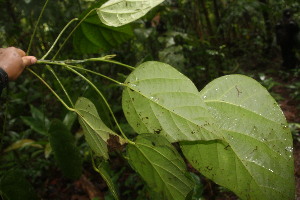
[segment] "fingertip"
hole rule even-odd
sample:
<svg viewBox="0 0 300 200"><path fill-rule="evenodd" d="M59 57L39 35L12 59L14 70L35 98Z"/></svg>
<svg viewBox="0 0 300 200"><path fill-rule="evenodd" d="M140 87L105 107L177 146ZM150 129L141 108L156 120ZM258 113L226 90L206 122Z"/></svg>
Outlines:
<svg viewBox="0 0 300 200"><path fill-rule="evenodd" d="M37 58L33 56L31 58L31 64L35 64L37 62Z"/></svg>

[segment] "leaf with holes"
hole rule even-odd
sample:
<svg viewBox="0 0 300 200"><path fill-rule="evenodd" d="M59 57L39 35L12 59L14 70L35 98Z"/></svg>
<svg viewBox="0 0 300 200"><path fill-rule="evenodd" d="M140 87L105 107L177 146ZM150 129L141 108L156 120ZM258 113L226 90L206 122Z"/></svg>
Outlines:
<svg viewBox="0 0 300 200"><path fill-rule="evenodd" d="M294 173L292 149L292 138L284 116L280 108L275 101L265 89L256 81L248 77L240 75L232 75L219 78L213 81L204 88L200 93L202 98L217 122L218 127L222 130L224 141L212 141L182 142L181 146L184 154L191 164L204 175L221 185L228 188L234 192L242 199L268 199L272 200L289 199L294 199Z"/></svg>
<svg viewBox="0 0 300 200"><path fill-rule="evenodd" d="M91 148L98 156L101 156L108 160L108 151L107 142L111 135L117 136L121 142L121 138L104 124L102 120L100 118L96 109L96 108L93 103L89 100L83 97L80 97L77 101L75 107L75 111L78 115L79 121L84 131L85 138L87 142Z"/></svg>
<svg viewBox="0 0 300 200"><path fill-rule="evenodd" d="M147 13L153 8L163 2L165 0L113 0L109 0L100 7L97 11L99 17L103 23L109 26L115 26L115 27L124 25L134 21L142 17Z"/></svg>
<svg viewBox="0 0 300 200"><path fill-rule="evenodd" d="M198 90L192 82L192 81L169 65L158 62L146 62L137 67L127 78L124 85L126 86L123 92L122 101L123 110L129 123L137 133L151 133L160 134L166 137L171 142L181 141L186 140L190 141L199 140L208 140L219 139L219 133L214 127L214 122L211 115L208 111L206 106L200 96Z"/></svg>
<svg viewBox="0 0 300 200"><path fill-rule="evenodd" d="M133 168L137 171L150 187L154 191L163 195L164 199L177 200L183 200L188 199L193 192L194 183L191 178L188 174L185 163L179 154L173 146L163 137L158 135L148 134L143 134L138 136L134 144L129 144L127 151L130 163Z"/></svg>

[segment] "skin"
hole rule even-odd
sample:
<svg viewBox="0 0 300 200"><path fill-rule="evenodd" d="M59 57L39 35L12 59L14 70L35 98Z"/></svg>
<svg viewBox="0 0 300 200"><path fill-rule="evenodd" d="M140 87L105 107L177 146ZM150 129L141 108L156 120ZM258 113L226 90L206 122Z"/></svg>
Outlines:
<svg viewBox="0 0 300 200"><path fill-rule="evenodd" d="M1 68L7 73L9 80L16 80L21 74L25 68L26 67L36 63L37 59L33 56L26 56L26 54L23 50L13 47L9 47L7 48L0 48L0 68Z"/></svg>

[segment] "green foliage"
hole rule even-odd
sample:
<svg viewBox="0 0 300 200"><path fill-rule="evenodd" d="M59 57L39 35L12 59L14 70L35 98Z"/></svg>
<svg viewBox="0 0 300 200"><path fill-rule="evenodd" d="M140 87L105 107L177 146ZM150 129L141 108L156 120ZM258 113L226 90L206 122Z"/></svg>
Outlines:
<svg viewBox="0 0 300 200"><path fill-rule="evenodd" d="M49 134L48 133L49 125L49 119L47 119L43 112L34 107L35 106L30 105L30 109L32 116L33 117L21 117L24 123L31 127L31 129L35 131L40 134L45 135Z"/></svg>
<svg viewBox="0 0 300 200"><path fill-rule="evenodd" d="M154 7L163 2L165 0L141 0L143 1L137 0L130 1L122 0L109 0L98 9L97 8L97 13L99 17L103 23L109 26L121 26L127 24L140 18L146 14L148 12Z"/></svg>
<svg viewBox="0 0 300 200"><path fill-rule="evenodd" d="M104 159L108 159L108 152L107 143L109 139L112 135L117 136L116 134L103 123L98 114L96 108L93 103L89 100L83 97L82 97L77 100L75 107L75 110L78 115L79 121L84 131L85 138L87 142L93 150L97 155L103 157Z"/></svg>
<svg viewBox="0 0 300 200"><path fill-rule="evenodd" d="M56 44L60 47L54 58L65 45L69 47L67 41L73 33L73 48L65 48L61 56L69 60L39 60L38 65L58 65L59 69L53 67L53 75L63 78L58 84L48 77L49 72L40 67L32 67L27 69L44 83L67 110L63 109L59 110L53 98L40 89L36 90L37 84L32 84L32 92L25 83L18 97L19 105L30 105L30 111L22 113L22 121L32 129L23 132L24 126L19 127L5 135L4 141L12 144L2 150L5 156L1 158L1 169L8 169L17 162L21 167L28 157L50 159L48 137L59 166L67 177L75 179L81 175L82 161L72 134L84 133L85 141L80 140L79 144L84 156L88 154L87 143L102 163L94 167L107 184L112 194L107 198L121 199L125 196L132 199L133 191L118 191L120 186L132 185L137 199L201 199L206 187L202 184L198 175L188 172L187 161L202 174L216 183L229 189L242 199L294 199L293 159L292 154L292 138L285 119L278 105L266 90L253 79L239 75L223 76L211 82L216 77L242 70L248 71L251 66L259 66L266 61L265 57L272 56L272 32L271 28L280 17L280 9L286 5L299 5L291 1L287 2L239 1L168 1L158 0L146 1L104 0L90 2L78 1L78 11L70 6L76 7L74 1L64 0L56 4L51 4L45 12L54 19L36 25L38 31L31 40L39 44L32 47L32 51L38 56L52 45L45 41L54 41L53 37L74 13L82 13L79 17L79 21L67 37L61 32L48 52L50 53ZM14 39L23 42L13 34L23 27L25 36L32 28L34 17L28 6L38 9L37 0L25 0L16 7L22 15L27 14L29 19L24 16L18 18L14 10L15 1L5 4L9 12L4 17L11 16L13 24L22 24L13 30L7 25L0 29L0 33L5 32L12 37L0 35L0 40L7 44L13 44ZM18 171L15 175L9 174L1 179L1 195L5 198L14 195L10 186L14 184L11 180L21 177L24 188L30 188L23 176ZM112 56L102 56L103 52L119 55L118 59L139 65L135 68L112 60ZM108 161L115 167L114 159L123 161L121 169L113 177ZM125 70L112 68L107 63L117 64L133 71L127 76ZM145 182L147 186L131 171L125 171L127 161ZM264 86L270 89L277 84L272 79L263 81ZM88 85L69 75L69 71L79 75ZM77 60L71 60L85 57L92 53L96 53L96 58ZM19 101L28 93L35 93L25 102ZM11 110L15 119L19 118L20 109ZM43 112L31 105L39 105L43 97ZM24 149L32 153L24 159L21 153ZM49 119L64 118L63 122L54 120L50 127ZM103 81L91 77L88 73L101 76ZM269 12L268 6L276 8L274 13ZM85 65L88 61L93 70L88 70ZM11 120L8 126L11 130L15 122ZM146 60L159 60L165 62L146 62ZM152 9L163 2L165 6ZM127 24L138 19L134 26ZM38 138L26 139L37 136L31 133L39 133ZM65 102L66 96L70 102L71 107ZM179 142L176 149L171 143ZM209 82L200 92L199 88ZM116 177L122 179L121 183L116 181ZM106 100L100 91L105 91ZM90 89L95 89L97 93L92 93ZM186 74L188 78L173 67ZM115 85L106 83L111 80ZM116 126L121 134L117 135ZM180 156L181 150L185 159Z"/></svg>
<svg viewBox="0 0 300 200"><path fill-rule="evenodd" d="M189 79L172 67L166 64L158 62L146 62L137 67L128 77L125 82L126 88L123 93L122 102L124 113L129 123L137 133L153 133L160 134L166 137L169 141L174 142L185 140L193 141L196 140L205 140L220 139L220 134L214 127L214 123L212 117L208 111L206 106L200 97L198 90L193 83Z"/></svg>
<svg viewBox="0 0 300 200"><path fill-rule="evenodd" d="M73 44L76 50L82 53L97 53L107 51L114 47L115 47L127 41L133 36L133 31L131 25L126 25L118 28L105 25L100 21L96 13L97 12L93 12L81 23L79 27L74 34L73 40Z"/></svg>
<svg viewBox="0 0 300 200"><path fill-rule="evenodd" d="M5 174L0 180L0 194L2 198L3 196L3 200L37 200L38 198L35 193L33 188L26 178L25 177L21 170L11 170Z"/></svg>
<svg viewBox="0 0 300 200"><path fill-rule="evenodd" d="M174 147L164 137L157 135L147 134L143 134L138 136L134 144L129 144L127 151L129 159L131 165L142 177L147 183L153 191L164 194L162 199L168 199L179 200L190 199L193 192L194 183L188 175L185 164L183 160L178 153Z"/></svg>
<svg viewBox="0 0 300 200"><path fill-rule="evenodd" d="M82 161L80 153L78 149L75 144L75 140L73 135L70 132L66 126L59 120L53 120L50 126L49 131L49 139L51 147L58 165L61 170L66 177L74 180L79 178L81 176L82 170Z"/></svg>

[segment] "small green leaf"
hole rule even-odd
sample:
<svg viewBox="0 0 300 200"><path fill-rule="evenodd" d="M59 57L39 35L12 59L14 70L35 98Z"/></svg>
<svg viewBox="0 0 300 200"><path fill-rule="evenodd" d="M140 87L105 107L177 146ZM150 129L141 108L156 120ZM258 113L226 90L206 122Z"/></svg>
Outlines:
<svg viewBox="0 0 300 200"><path fill-rule="evenodd" d="M107 171L107 168L108 166L106 162L102 162L98 167L97 169L96 167L96 170L101 176L105 181L107 185L108 186L110 191L115 199L115 200L119 200L117 189L112 179Z"/></svg>
<svg viewBox="0 0 300 200"><path fill-rule="evenodd" d="M74 180L79 178L82 172L82 160L78 149L75 144L75 140L73 136L70 132L68 128L60 121L59 120L55 120L51 123L49 131L49 141L56 160L60 168L65 176L69 178Z"/></svg>
<svg viewBox="0 0 300 200"><path fill-rule="evenodd" d="M217 122L218 127L222 130L224 141L216 141L182 142L181 146L184 154L191 164L204 175L221 185L228 188L234 192L242 199L268 199L273 200L290 199L294 199L295 186L294 179L294 165L292 151L292 138L284 116L280 108L265 88L264 88L256 81L248 77L240 75L232 75L219 78L208 84L200 93L207 106Z"/></svg>
<svg viewBox="0 0 300 200"><path fill-rule="evenodd" d="M44 148L39 144L34 143L36 142L36 141L29 139L21 139L23 140L19 140L15 142L4 150L4 152L6 152L14 150L28 146L30 146L38 148Z"/></svg>
<svg viewBox="0 0 300 200"><path fill-rule="evenodd" d="M102 120L100 118L97 111L95 106L94 105L90 100L83 97L80 97L77 101L75 107L75 111L78 115L79 121L84 131L85 138L87 142L93 151L99 156L103 156L105 160L109 158L108 153L107 142L111 135L117 136L119 138L119 142L123 143L121 138L104 124Z"/></svg>
<svg viewBox="0 0 300 200"><path fill-rule="evenodd" d="M38 133L43 135L47 135L49 126L49 122L48 118L44 115L45 114L33 106L31 104L30 107L32 117L26 117L22 116L21 118L25 124L26 124L31 127L30 128Z"/></svg>
<svg viewBox="0 0 300 200"><path fill-rule="evenodd" d="M122 101L123 110L127 120L137 133L152 133L164 135L170 142L175 142L185 140L191 141L198 140L208 140L219 139L219 134L215 127L213 119L206 106L200 96L198 90L192 82L185 76L169 65L158 62L146 62L137 67L128 77L125 82L126 87L123 92Z"/></svg>
<svg viewBox="0 0 300 200"><path fill-rule="evenodd" d="M125 0L109 0L100 7L97 11L99 17L103 23L109 26L115 26L115 27L124 25L134 21L142 17L153 8L164 1L165 0L129 0L131 1Z"/></svg>
<svg viewBox="0 0 300 200"><path fill-rule="evenodd" d="M127 151L129 157L129 161L131 165L141 176L146 182L153 191L163 194L164 198L171 200L184 200L193 192L194 183L191 178L188 174L184 161L174 147L163 137L158 135L148 134L138 135L134 145L129 143Z"/></svg>

